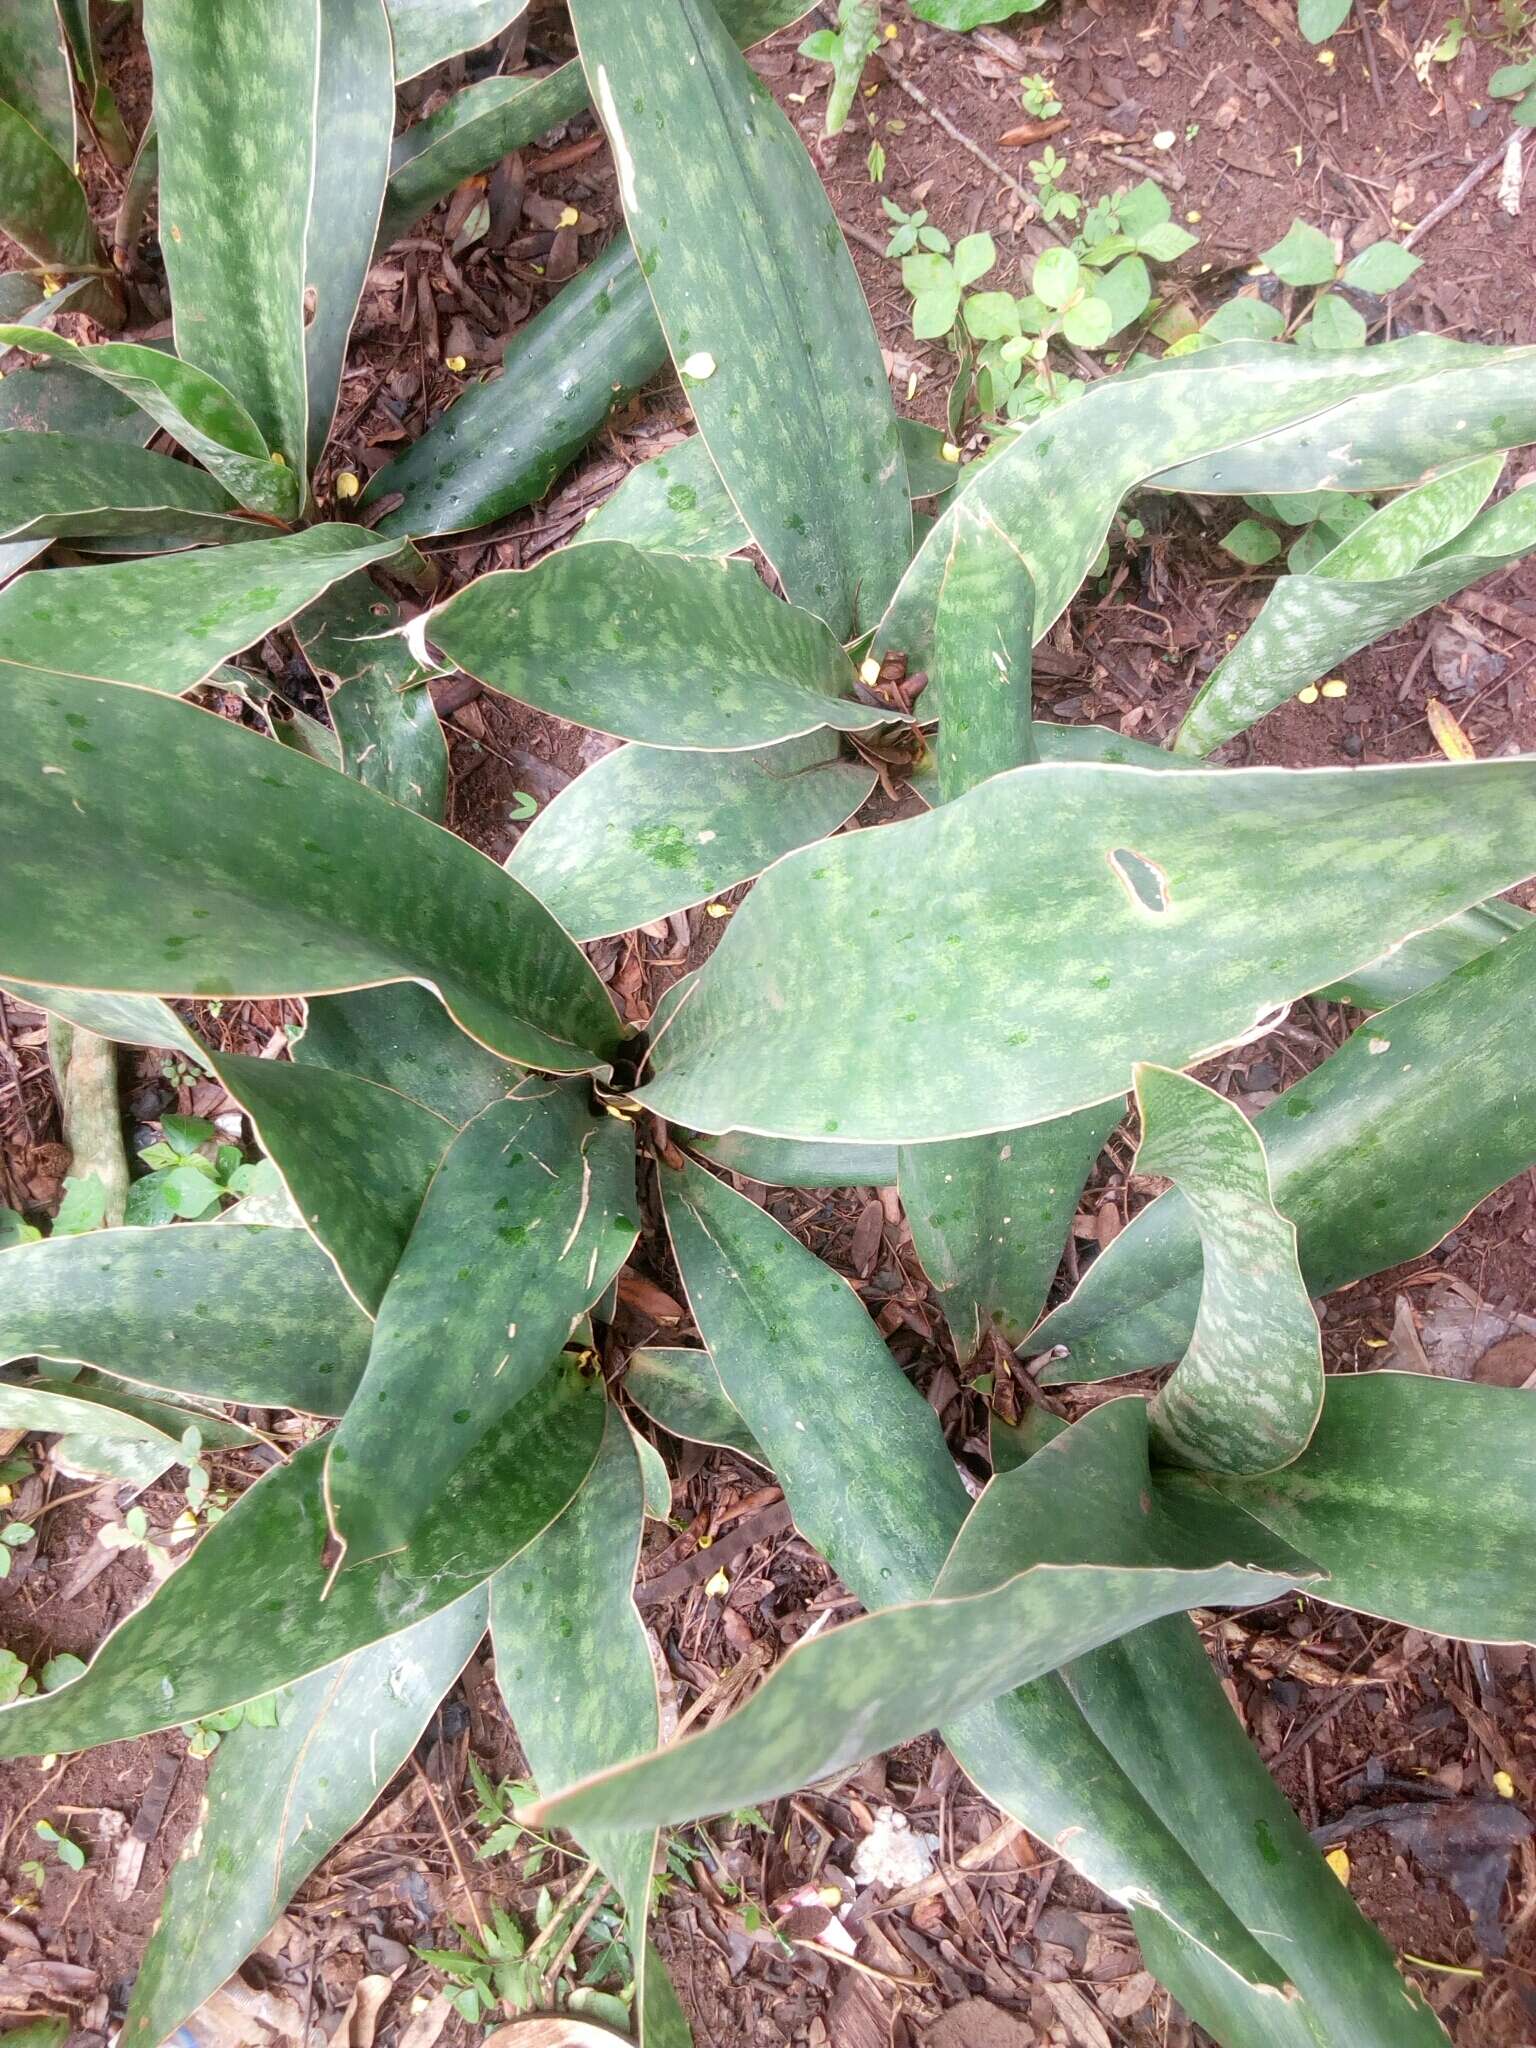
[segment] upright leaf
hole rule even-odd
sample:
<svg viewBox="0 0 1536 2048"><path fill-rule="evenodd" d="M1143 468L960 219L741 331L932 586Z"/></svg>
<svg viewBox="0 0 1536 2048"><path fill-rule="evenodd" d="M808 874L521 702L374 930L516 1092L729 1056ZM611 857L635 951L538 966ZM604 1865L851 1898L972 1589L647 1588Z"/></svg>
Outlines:
<svg viewBox="0 0 1536 2048"><path fill-rule="evenodd" d="M66 33L88 106L90 124L106 156L118 170L127 170L134 156L134 144L125 127L109 83L102 68L90 19L89 0L59 0L59 14Z"/></svg>
<svg viewBox="0 0 1536 2048"><path fill-rule="evenodd" d="M384 0L327 0L320 10L318 76L313 119L314 164L304 243L304 343L307 391L307 460L313 470L323 453L334 417L347 345L374 247L388 174L395 107L391 24Z"/></svg>
<svg viewBox="0 0 1536 2048"><path fill-rule="evenodd" d="M937 689L940 720L938 746L941 800L951 800L992 775L1035 760L1031 704L1034 585L1020 552L983 507L964 503L957 506L936 604L931 686Z"/></svg>
<svg viewBox="0 0 1536 2048"><path fill-rule="evenodd" d="M762 747L827 726L863 731L892 717L888 711L852 700L854 671L836 638L816 614L774 599L750 564L649 553L623 542L560 549L527 571L498 571L478 579L427 615L418 630L460 668L521 701L568 720L652 745L715 749Z"/></svg>
<svg viewBox="0 0 1536 2048"><path fill-rule="evenodd" d="M304 308L307 227L316 169L316 115L321 39L320 0L223 0L214 8L195 0L145 0L144 29L152 61L159 146L160 223L179 357L211 373L245 405L270 447L299 479L305 473L308 411Z"/></svg>
<svg viewBox="0 0 1536 2048"><path fill-rule="evenodd" d="M1364 1024L1343 1047L1259 1113L1254 1126L1268 1159L1276 1204L1296 1225L1303 1279L1313 1298L1417 1256L1433 1246L1491 1191L1536 1162L1536 1108L1522 1084L1530 1006L1536 994L1536 932L1527 930ZM1200 1298L1200 1235L1186 1198L1175 1189L1144 1208L1089 1268L1072 1297L1048 1317L1030 1340L1031 1351L1066 1345L1068 1356L1043 1364L1043 1382L1095 1379L1178 1358L1190 1339Z"/></svg>
<svg viewBox="0 0 1536 2048"><path fill-rule="evenodd" d="M0 1252L0 1361L28 1357L89 1364L144 1387L232 1402L329 1415L342 1412L360 1382L367 1356L371 1325L342 1288L329 1260L305 1230L234 1222L114 1230L40 1240Z"/></svg>
<svg viewBox="0 0 1536 2048"><path fill-rule="evenodd" d="M275 463L262 433L242 403L214 377L160 349L137 343L78 344L37 327L2 327L0 343L28 349L98 379L133 402L209 469L243 505L278 520L292 519L299 511L301 486L294 474Z"/></svg>
<svg viewBox="0 0 1536 2048"><path fill-rule="evenodd" d="M168 2040L259 1944L297 1890L332 1847L362 1819L411 1752L436 1705L462 1669L484 1631L488 1600L478 1589L419 1623L320 1670L278 1696L276 1727L244 1722L222 1739L209 1776L202 1817L170 1878L161 1914L133 1985L124 2027L124 2041L148 2045Z"/></svg>
<svg viewBox="0 0 1536 2048"><path fill-rule="evenodd" d="M655 1112L691 1128L871 1142L916 1142L1039 1121L1120 1093L1139 1058L1180 1067L1248 1036L1281 1005L1378 955L1396 940L1536 871L1536 762L1512 761L1351 771L1178 773L1046 763L997 776L935 813L789 855L762 877L653 1048L655 1077L640 1093ZM1288 886L1296 845L1306 844L1314 885L1303 897Z"/></svg>
<svg viewBox="0 0 1536 2048"><path fill-rule="evenodd" d="M631 1433L616 1406L608 1405L602 1445L589 1477L564 1513L491 1583L491 1627L498 1681L535 1781L554 1785L645 1753L661 1739L660 1707L650 1646L632 1595L645 1511L640 1465ZM584 1832L583 1846L613 1884L624 1904L635 1974L637 2010L644 2016L649 1970L646 1945L655 1832L593 1829ZM647 2029L642 2018L639 2048L646 2048Z"/></svg>
<svg viewBox="0 0 1536 2048"><path fill-rule="evenodd" d="M109 1635L82 1676L45 1697L0 1709L0 1758L98 1746L218 1712L296 1681L448 1607L500 1568L564 1509L594 1461L603 1428L603 1390L561 1365L548 1374L456 1470L406 1552L339 1575L329 1589L321 1561L326 1533L319 1481L324 1443L312 1443L247 1490L150 1600Z"/></svg>
<svg viewBox="0 0 1536 2048"><path fill-rule="evenodd" d="M346 1569L406 1546L454 1469L549 1367L579 1318L606 1290L635 1242L634 1139L630 1124L588 1110L584 1086L536 1080L522 1094L487 1108L449 1145L382 1299L363 1387L328 1446L326 1488L331 1527L346 1552Z"/></svg>
<svg viewBox="0 0 1536 2048"><path fill-rule="evenodd" d="M67 272L105 270L105 255L91 221L84 191L71 166L13 105L0 98L0 228L38 264Z"/></svg>
<svg viewBox="0 0 1536 2048"><path fill-rule="evenodd" d="M33 572L0 591L0 666L14 679L68 678L81 690L88 683L128 683L177 695L205 681L224 660L280 624L339 578L396 552L399 545L344 525L328 525L235 548L214 548L118 564Z"/></svg>
<svg viewBox="0 0 1536 2048"><path fill-rule="evenodd" d="M701 432L746 524L778 571L790 600L820 614L843 640L875 621L901 575L911 547L911 519L890 391L873 325L831 205L796 133L740 54L709 0L681 0L659 12L639 13L621 0L576 0L571 13L593 99L613 146L627 225Z"/></svg>
<svg viewBox="0 0 1536 2048"><path fill-rule="evenodd" d="M874 768L841 757L835 732L820 731L761 750L712 753L636 745L618 748L587 769L533 821L506 862L508 870L546 904L576 939L585 940L633 928L674 912L756 874L783 854L831 835L862 805L875 784Z"/></svg>
<svg viewBox="0 0 1536 2048"><path fill-rule="evenodd" d="M505 1057L557 1071L591 1071L616 1048L621 1031L608 996L584 957L534 897L463 841L329 769L195 708L141 689L14 678L1 682L8 739L0 764L8 889L0 899L0 972L36 982L206 996L316 993L414 979L431 986L462 1026ZM200 849L195 869L185 859L189 844Z"/></svg>
<svg viewBox="0 0 1536 2048"><path fill-rule="evenodd" d="M1462 519L1452 536L1398 567L1425 526L1432 537L1479 492L1485 497L1500 463L1488 457L1405 495L1367 520L1305 574L1281 577L1273 588L1258 619L1202 687L1181 725L1175 744L1184 754L1206 754L1355 652L1472 583L1509 567L1536 546L1536 492L1525 486L1482 513ZM1425 500L1436 500L1449 516L1435 521Z"/></svg>
<svg viewBox="0 0 1536 2048"><path fill-rule="evenodd" d="M367 573L358 572L336 584L293 618L293 630L313 669L335 679L328 706L340 741L345 772L438 823L443 819L447 792L447 750L422 669L403 640L393 633L401 612Z"/></svg>
<svg viewBox="0 0 1536 2048"><path fill-rule="evenodd" d="M1182 1191L1197 1222L1203 1255L1200 1305L1187 1351L1152 1405L1154 1426L1164 1457L1200 1470L1237 1473L1267 1472L1289 1463L1305 1449L1323 1406L1321 1338L1298 1264L1295 1227L1275 1206L1263 1143L1237 1107L1186 1075L1139 1064L1134 1087L1143 1130L1137 1170L1167 1177Z"/></svg>
<svg viewBox="0 0 1536 2048"><path fill-rule="evenodd" d="M67 165L74 163L76 155L76 126L73 83L59 12L52 0L5 0L0 7L0 98L21 114Z"/></svg>

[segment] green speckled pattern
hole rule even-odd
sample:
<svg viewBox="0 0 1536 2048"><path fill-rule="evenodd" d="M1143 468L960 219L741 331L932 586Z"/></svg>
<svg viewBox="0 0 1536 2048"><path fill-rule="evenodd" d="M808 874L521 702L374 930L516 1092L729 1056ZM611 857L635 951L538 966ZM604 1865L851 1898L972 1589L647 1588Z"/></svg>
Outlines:
<svg viewBox="0 0 1536 2048"><path fill-rule="evenodd" d="M148 691L57 680L9 680L0 672L7 745L0 757L0 850L10 885L0 898L0 974L57 985L191 996L324 993L404 979L426 982L465 1029L507 1058L565 1073L593 1071L617 1047L623 1031L608 995L585 958L533 896L465 842L332 770L197 708ZM82 859L84 829L94 834L100 857Z"/></svg>
<svg viewBox="0 0 1536 2048"><path fill-rule="evenodd" d="M14 106L0 99L0 228L37 263L68 271L104 264L104 253L91 221L85 194L71 167Z"/></svg>
<svg viewBox="0 0 1536 2048"><path fill-rule="evenodd" d="M344 1291L329 1260L306 1230L215 1222L171 1227L127 1227L24 1244L0 1252L0 1360L29 1357L89 1363L137 1385L173 1393L327 1415L339 1414L354 1393L366 1361L372 1326Z"/></svg>
<svg viewBox="0 0 1536 2048"><path fill-rule="evenodd" d="M1300 1456L1310 1438L1323 1404L1323 1364L1319 1331L1298 1263L1295 1226L1275 1206L1263 1143L1237 1106L1193 1078L1145 1064L1135 1070L1135 1094L1143 1131L1136 1171L1165 1177L1181 1190L1198 1226L1203 1256L1200 1307L1183 1358L1152 1404L1153 1431L1164 1460L1210 1472L1270 1472Z"/></svg>
<svg viewBox="0 0 1536 2048"><path fill-rule="evenodd" d="M929 816L848 836L787 856L762 877L654 1047L654 1077L640 1093L656 1112L693 1129L910 1143L1038 1122L1123 1092L1137 1059L1181 1068L1251 1035L1275 1009L1381 954L1390 944L1536 872L1536 759L1344 770L1167 772L1047 762L995 777ZM1140 898L1135 873L1160 876L1161 909ZM1292 887L1297 847L1306 846L1309 888Z"/></svg>
<svg viewBox="0 0 1536 2048"><path fill-rule="evenodd" d="M208 1778L202 1819L170 1876L161 1915L133 1986L121 2039L140 2048L157 2048L237 1970L326 1853L365 1816L415 1745L436 1705L461 1671L484 1631L488 1603L482 1588L416 1625L309 1676L279 1695L277 1728L244 1723L223 1737Z"/></svg>
<svg viewBox="0 0 1536 2048"><path fill-rule="evenodd" d="M328 1592L323 1556L327 1534L319 1480L324 1442L313 1443L249 1488L149 1600L107 1637L84 1675L51 1694L0 1709L0 1758L92 1747L200 1718L289 1684L438 1612L489 1578L563 1511L590 1469L603 1433L603 1389L562 1365L556 1367L457 1468L406 1552L339 1574Z"/></svg>
<svg viewBox="0 0 1536 2048"><path fill-rule="evenodd" d="M791 600L819 614L844 641L877 621L912 550L911 514L890 389L872 320L831 204L797 134L743 58L709 0L665 0L641 9L624 0L575 0L571 13L594 105L612 144L628 228L698 425L742 518L777 571Z"/></svg>
<svg viewBox="0 0 1536 2048"><path fill-rule="evenodd" d="M451 1473L548 1368L580 1316L607 1290L637 1237L633 1125L588 1109L586 1085L531 1077L518 1096L492 1105L466 1126L444 1154L381 1301L365 1379L328 1447L326 1485L332 1529L346 1548L346 1570L408 1543ZM311 1068L332 1089L343 1078Z"/></svg>
<svg viewBox="0 0 1536 2048"><path fill-rule="evenodd" d="M251 532L250 522L239 520L234 502L213 479L186 464L122 442L74 435L0 431L0 535L7 539L100 535L151 535L168 529L187 539L217 539Z"/></svg>
<svg viewBox="0 0 1536 2048"><path fill-rule="evenodd" d="M558 550L527 571L497 571L480 578L426 616L424 636L455 664L498 690L570 722L654 745L711 750L762 747L827 726L857 732L891 720L890 711L853 701L853 666L819 616L773 598L749 563L651 553L624 542L594 542Z"/></svg>
<svg viewBox="0 0 1536 2048"><path fill-rule="evenodd" d="M242 402L293 475L303 478L306 460L308 408L304 321L305 249L316 160L315 128L320 64L321 0L145 0L144 31L152 62L159 147L160 238L171 292L177 354L211 373Z"/></svg>
<svg viewBox="0 0 1536 2048"><path fill-rule="evenodd" d="M1426 1252L1490 1193L1536 1161L1536 1098L1522 1083L1529 1066L1531 1013L1536 999L1536 930L1527 930L1362 1025L1344 1046L1259 1113L1255 1126L1268 1158L1276 1203L1297 1227L1302 1272L1310 1295L1315 1298ZM1070 1354L1041 1368L1044 1383L1101 1378L1178 1359L1190 1338L1199 1297L1200 1245L1185 1197L1172 1190L1142 1210L1087 1271L1074 1294L1043 1323L1028 1342L1031 1352L1065 1344Z"/></svg>

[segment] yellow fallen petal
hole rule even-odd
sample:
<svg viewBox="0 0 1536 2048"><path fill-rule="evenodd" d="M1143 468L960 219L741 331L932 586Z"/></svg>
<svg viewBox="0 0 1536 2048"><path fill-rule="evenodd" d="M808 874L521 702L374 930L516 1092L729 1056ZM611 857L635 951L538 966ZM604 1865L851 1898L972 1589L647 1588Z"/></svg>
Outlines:
<svg viewBox="0 0 1536 2048"><path fill-rule="evenodd" d="M950 441L945 441L941 448L941 460L951 464L959 464L961 457L961 452L958 446Z"/></svg>
<svg viewBox="0 0 1536 2048"><path fill-rule="evenodd" d="M567 205L562 210L559 216L557 225L562 228L576 225L579 218L578 209L573 206Z"/></svg>
<svg viewBox="0 0 1536 2048"><path fill-rule="evenodd" d="M1315 685L1307 685L1298 694L1298 701L1304 704L1310 704L1318 702L1319 692Z"/></svg>
<svg viewBox="0 0 1536 2048"><path fill-rule="evenodd" d="M1325 1859L1329 1868L1338 1879L1347 1887L1350 1881L1350 1861L1346 1850L1340 1846L1327 1852Z"/></svg>
<svg viewBox="0 0 1536 2048"><path fill-rule="evenodd" d="M724 1570L717 1570L704 1585L707 1596L719 1598L724 1597L730 1590L730 1579Z"/></svg>
<svg viewBox="0 0 1536 2048"><path fill-rule="evenodd" d="M1347 683L1342 678L1330 678L1321 685L1321 696L1327 699L1338 699L1347 695L1348 689Z"/></svg>
<svg viewBox="0 0 1536 2048"><path fill-rule="evenodd" d="M342 471L337 474L334 485L334 492L337 500L349 500L359 495L360 483L356 474L350 471Z"/></svg>
<svg viewBox="0 0 1536 2048"><path fill-rule="evenodd" d="M715 358L706 351L699 351L689 356L683 363L681 368L684 375L695 380L703 381L713 376L717 367Z"/></svg>
<svg viewBox="0 0 1536 2048"><path fill-rule="evenodd" d="M1470 761L1476 759L1475 749L1454 715L1439 699L1431 698L1426 705L1426 715L1431 733L1444 755L1452 761Z"/></svg>
<svg viewBox="0 0 1536 2048"><path fill-rule="evenodd" d="M456 374L461 373L467 368L466 358L461 355L456 355L445 358L445 366L452 372Z"/></svg>
<svg viewBox="0 0 1536 2048"><path fill-rule="evenodd" d="M1330 68L1336 63L1336 53L1330 49L1319 51L1317 59L1318 63L1325 68Z"/></svg>
<svg viewBox="0 0 1536 2048"><path fill-rule="evenodd" d="M866 686L871 687L878 683L880 676L880 662L872 657L868 657L861 663L860 674L860 679Z"/></svg>
<svg viewBox="0 0 1536 2048"><path fill-rule="evenodd" d="M1516 1788L1510 1773L1504 1770L1499 1770L1494 1773L1492 1781L1495 1790L1502 1799L1513 1799L1516 1795Z"/></svg>

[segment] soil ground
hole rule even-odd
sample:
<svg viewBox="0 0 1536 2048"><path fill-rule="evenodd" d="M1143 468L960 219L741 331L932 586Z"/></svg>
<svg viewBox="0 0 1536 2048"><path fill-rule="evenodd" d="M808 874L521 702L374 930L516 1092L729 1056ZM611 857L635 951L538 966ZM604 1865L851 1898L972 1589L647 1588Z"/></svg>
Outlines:
<svg viewBox="0 0 1536 2048"><path fill-rule="evenodd" d="M1244 287L1255 256L1300 215L1352 249L1431 217L1509 133L1486 83L1524 33L1518 9L1478 5L1454 62L1422 61L1448 24L1449 0L1394 0L1358 11L1321 54L1301 40L1286 0L1066 1L973 38L950 36L887 4L897 30L841 143L816 152L871 303L896 385L917 417L942 422L951 368L942 343L915 343L880 197L921 207L952 236L990 230L1012 289L1050 239L1030 198L1029 148L1005 148L1025 72L1048 75L1070 124L1050 139L1086 200L1151 173L1200 242L1162 277L1164 296L1202 314ZM744 1823L694 1830L656 1926L701 2047L885 2048L1196 2043L1201 2039L1142 1970L1126 1917L983 1803L937 1743L927 1739ZM1392 1817L1413 1805L1453 1823L1510 1794L1523 1813L1536 1795L1536 1670L1527 1651L1448 1643L1306 1602L1207 1621L1206 1638L1236 1711L1309 1827L1347 1849L1349 1885L1442 2014L1457 2048L1528 2048L1536 2039L1536 1847L1520 1842L1475 1926L1467 1859L1422 1826L1409 1847ZM292 1993L316 2040L331 2039L365 1971L395 1979L375 2037L386 2048L479 2038L436 1997L441 1982L413 1951L455 1943L454 1925L496 1901L531 1923L539 1884L573 1876L572 1859L523 1882L514 1857L479 1863L466 1758L506 1777L522 1767L483 1653L429 1725L411 1771L304 1887L244 1977L257 1990ZM195 1818L205 1769L178 1733L0 1775L0 2016L63 2010L82 2045L114 2034L166 1873ZM516 326L619 221L607 155L585 117L524 156L522 213L499 247L450 254L467 201L449 201L375 270L362 311L326 474L373 471L453 395L447 356L489 367ZM810 1626L852 1604L785 1519L777 1491L739 1458L673 1446L675 1529L652 1527L642 1565L643 1606L684 1711L720 1712ZM1041 715L1166 739L1204 673L1260 606L1270 573L1242 570L1217 544L1242 507L1149 497L1134 509L1146 528L1054 631L1036 669ZM1449 704L1479 755L1536 748L1536 568L1496 577L1343 666L1346 695L1277 711L1224 758L1296 766L1430 757L1429 698ZM1536 1173L1494 1194L1432 1254L1331 1298L1323 1322L1332 1370L1393 1363L1508 1377L1512 1352L1482 1363L1494 1339L1536 1340ZM893 1198L874 1189L829 1196L752 1191L857 1287L977 1478L986 1474L985 1405L957 1364ZM149 1567L94 1541L113 1490L85 1491L41 1462L6 1511L41 1527L0 1594L0 1642L31 1661L90 1649L145 1596ZM1513 219L1495 204L1495 172L1416 240L1426 266L1391 303L1383 330L1536 341L1536 202ZM515 843L517 791L546 801L604 745L488 696L448 706L455 828L499 858ZM496 530L430 547L448 581L530 561L564 539L631 466L689 424L676 386L661 380L619 416L543 505ZM0 1047L0 1201L41 1216L56 1204L66 1166L38 1015L10 1003ZM1333 1006L1306 1003L1268 1040L1208 1068L1205 1076L1253 1110L1322 1057L1353 1021ZM720 929L698 913L590 950L637 1021ZM882 1804L936 1839L937 1874L906 1897L855 1886L852 1854ZM1061 1289L1145 1199L1124 1131L1110 1142L1080 1207ZM661 1266L626 1288L607 1354L616 1367L636 1342L689 1335L673 1277ZM827 73L796 56L800 29L769 43L755 61L814 145ZM132 1125L220 1104L143 1057L125 1078ZM259 1052L284 1021L276 1005L231 1005L204 1026ZM88 1847L85 1870L25 1871L44 1814ZM143 118L147 84L130 36L108 54L130 120ZM852 1898L853 1960L840 1954L826 1909L794 1895L830 1883ZM151 239L133 274L137 327L167 313ZM258 657L292 689L314 693L289 640L275 635ZM558 15L535 15L531 56L569 51ZM464 79L462 62L406 90L418 110ZM164 1482L143 1499L154 1528L168 1527L182 1499ZM216 1461L215 1478L233 1493L255 1474L245 1455ZM92 194L110 214L115 180L87 155ZM887 154L882 186L866 174L870 128ZM118 1857L131 1830L148 1843L136 1875ZM1028 1398L1004 1357L999 1400ZM553 224L566 204L584 215L575 238ZM733 1583L722 1600L704 1586L723 1562Z"/></svg>

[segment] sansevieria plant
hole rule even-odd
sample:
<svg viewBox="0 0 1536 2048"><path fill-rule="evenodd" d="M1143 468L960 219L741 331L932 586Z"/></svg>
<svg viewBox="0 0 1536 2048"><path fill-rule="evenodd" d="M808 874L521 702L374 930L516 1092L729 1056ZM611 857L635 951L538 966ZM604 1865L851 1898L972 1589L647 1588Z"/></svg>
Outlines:
<svg viewBox="0 0 1536 2048"><path fill-rule="evenodd" d="M538 1789L525 1820L570 1831L627 1908L637 2039L669 2048L688 2028L644 1931L659 1829L785 1794L936 1725L981 1793L1129 1908L1149 1966L1224 2048L1417 2048L1444 2032L1314 1848L1233 1716L1187 1611L1306 1595L1446 1636L1535 1641L1536 1407L1527 1393L1385 1372L1325 1378L1313 1298L1423 1251L1536 1156L1536 932L1500 895L1536 872L1536 759L1288 772L1210 766L1209 750L1354 648L1536 543L1528 492L1493 498L1506 451L1536 439L1536 351L1418 338L1345 353L1236 342L1105 378L966 470L897 418L871 319L814 166L738 47L796 17L796 0L569 0L580 59L551 74L483 81L392 143L396 81L505 27L515 0L144 0L175 347L0 330L39 361L0 382L6 540L37 564L0 591L0 969L11 991L85 1034L165 1049L211 1075L244 1111L282 1186L212 1221L58 1234L0 1251L0 1425L175 1450L188 1426L244 1442L249 1406L316 1417L304 1446L253 1483L72 1681L0 1711L0 1756L78 1751L279 1698L227 1737L128 2008L128 2048L163 2042L238 1964L326 1851L367 1811L488 1628L499 1682ZM313 489L369 260L435 199L591 102L610 142L626 229L362 500L372 524L320 521ZM1173 752L1032 719L1031 648L1073 601L1130 491L1394 494L1307 575L1287 578L1199 695ZM734 1713L668 1744L634 1585L646 1513L665 1509L650 1425L756 1458L865 1613L796 1647ZM973 1501L937 1422L851 1289L731 1181L896 1187L960 1359L1016 1346L1038 1394L1025 1428L995 1427L993 1479ZM446 758L425 680L444 669L623 742L540 814L503 869L442 827ZM486 575L440 600L416 542L531 503L625 392L671 357L699 428L532 569ZM707 961L643 1024L622 1015L582 949L758 878ZM1371 1013L1342 1047L1253 1121L1184 1071L1254 1037L1314 993ZM1079 1193L1133 1094L1143 1170L1170 1183L1039 1325ZM271 683L232 657L285 625L331 684L327 718L242 726L189 700L213 677L272 718ZM636 1250L675 1267L698 1340L625 1358L608 1338L610 1290ZM241 1057L203 1041L173 1002L307 998L291 1059ZM889 762L912 764L926 812L876 829L844 830ZM1061 1422L1049 1389L1149 1367L1172 1373ZM912 713L878 679L895 654L930 678Z"/></svg>

